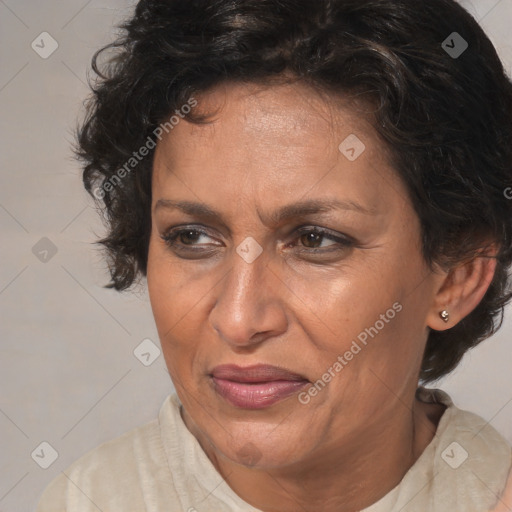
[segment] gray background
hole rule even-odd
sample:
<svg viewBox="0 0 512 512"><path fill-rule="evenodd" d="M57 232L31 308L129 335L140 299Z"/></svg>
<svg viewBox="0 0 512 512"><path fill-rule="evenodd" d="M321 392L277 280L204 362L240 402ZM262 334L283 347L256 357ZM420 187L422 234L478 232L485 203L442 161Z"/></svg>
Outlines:
<svg viewBox="0 0 512 512"><path fill-rule="evenodd" d="M87 92L86 73L94 50L116 37L115 25L130 13L133 3L121 0L59 1L0 0L0 131L1 135L0 210L1 247L0 292L2 355L0 361L0 512L33 511L39 495L48 482L86 451L154 418L164 399L173 389L161 355L146 367L135 356L133 351L146 337L159 343L145 289L124 295L101 287L109 279L98 249L91 243L105 231L81 184L80 171L70 152L71 135ZM512 442L512 387L510 337L512 330L511 308L499 333L466 356L458 370L436 386L450 392L456 404L482 415ZM495 44L510 74L512 67L512 0L475 0L463 4L476 16ZM31 47L32 40L40 43L40 33L48 32L60 45L53 54L44 60ZM51 451L40 443L47 442L58 452L58 458L45 470L38 465L50 461ZM45 237L51 241L57 252L53 254ZM47 38L41 51L51 48Z"/></svg>

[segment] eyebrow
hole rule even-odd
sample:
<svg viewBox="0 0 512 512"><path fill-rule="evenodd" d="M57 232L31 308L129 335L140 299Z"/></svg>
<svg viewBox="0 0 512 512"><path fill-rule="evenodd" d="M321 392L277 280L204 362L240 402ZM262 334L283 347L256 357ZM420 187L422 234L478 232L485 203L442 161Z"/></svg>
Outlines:
<svg viewBox="0 0 512 512"><path fill-rule="evenodd" d="M372 208L366 208L358 203L349 200L327 199L317 200L313 199L290 204L285 206L263 218L259 212L258 213L262 222L268 225L277 225L282 222L291 218L330 212L334 210L344 210L353 211L367 215L376 215L377 211ZM176 201L168 199L160 199L155 203L154 212L162 208L169 209L178 209L186 214L210 219L219 220L226 225L225 220L221 214L205 204L196 202L186 201Z"/></svg>

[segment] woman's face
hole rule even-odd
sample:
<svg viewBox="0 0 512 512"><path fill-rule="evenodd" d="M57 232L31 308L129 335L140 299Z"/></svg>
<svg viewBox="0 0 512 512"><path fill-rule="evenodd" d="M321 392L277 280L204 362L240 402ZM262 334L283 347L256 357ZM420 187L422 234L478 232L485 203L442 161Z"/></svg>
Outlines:
<svg viewBox="0 0 512 512"><path fill-rule="evenodd" d="M184 409L187 426L219 455L243 464L271 468L308 460L341 445L355 451L359 443L385 436L397 415L411 414L404 404L412 403L427 332L427 320L435 287L434 275L427 270L421 255L419 222L402 183L387 163L383 146L363 117L346 107L329 105L303 84L262 87L230 84L197 97L199 110L219 109L213 123L199 126L182 120L157 144L152 185L152 226L147 276L150 298L166 363Z"/></svg>

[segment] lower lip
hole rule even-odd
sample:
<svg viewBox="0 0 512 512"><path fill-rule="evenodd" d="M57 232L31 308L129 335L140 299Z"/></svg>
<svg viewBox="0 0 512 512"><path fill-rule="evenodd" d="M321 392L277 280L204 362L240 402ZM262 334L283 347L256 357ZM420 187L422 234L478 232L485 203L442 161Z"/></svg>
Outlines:
<svg viewBox="0 0 512 512"><path fill-rule="evenodd" d="M212 377L217 393L233 405L240 408L249 409L260 409L268 407L292 395L310 383L307 381L288 381L284 380L256 383L246 383L238 382Z"/></svg>

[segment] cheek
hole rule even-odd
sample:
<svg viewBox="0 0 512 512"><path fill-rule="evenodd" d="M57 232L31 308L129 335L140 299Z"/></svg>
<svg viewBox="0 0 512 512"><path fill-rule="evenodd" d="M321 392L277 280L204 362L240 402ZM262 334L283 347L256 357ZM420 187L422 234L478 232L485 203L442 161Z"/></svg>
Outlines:
<svg viewBox="0 0 512 512"><path fill-rule="evenodd" d="M332 333L330 339L334 340L335 348L340 348L340 340L346 342L355 337L364 329L373 325L397 301L400 287L395 270L392 265L386 266L381 258L378 266L362 262L360 259L329 271L310 272L307 279L287 280L294 294L305 307L305 320L309 316L308 324L313 325L318 324L320 329ZM393 316L395 311L391 310L389 316Z"/></svg>
<svg viewBox="0 0 512 512"><path fill-rule="evenodd" d="M417 284L421 282L421 260L411 256L407 262L402 258L387 256L381 253L374 262L367 261L337 274L333 274L330 279L317 281L318 286L309 299L310 312L305 311L302 319L303 327L310 330L306 333L315 344L317 371L342 374L351 379L337 378L333 388L340 386L344 387L353 380L369 383L378 379L372 372L400 387L406 374L415 370L421 360L423 337L422 301L429 291ZM315 354L310 353L313 361Z"/></svg>
<svg viewBox="0 0 512 512"><path fill-rule="evenodd" d="M169 315L174 311L172 298L174 295L170 289L171 280L170 279L170 267L166 264L166 260L154 241L154 235L152 235L149 246L147 272L147 283L149 296L153 313L158 329L164 328L169 321Z"/></svg>
<svg viewBox="0 0 512 512"><path fill-rule="evenodd" d="M187 318L193 309L194 301L193 291L187 284L187 278L178 265L174 265L169 255L164 247L152 237L149 248L147 274L148 291L152 309L160 339L164 351L178 342L183 329L188 325Z"/></svg>
<svg viewBox="0 0 512 512"><path fill-rule="evenodd" d="M208 270L204 269L199 273L193 273L190 264L180 264L180 260L172 256L164 244L160 242L158 235L153 235L149 245L147 275L148 292L165 362L176 386L182 381L190 384L195 366L199 366L203 359L208 333L204 330L208 323L207 313L216 281Z"/></svg>

